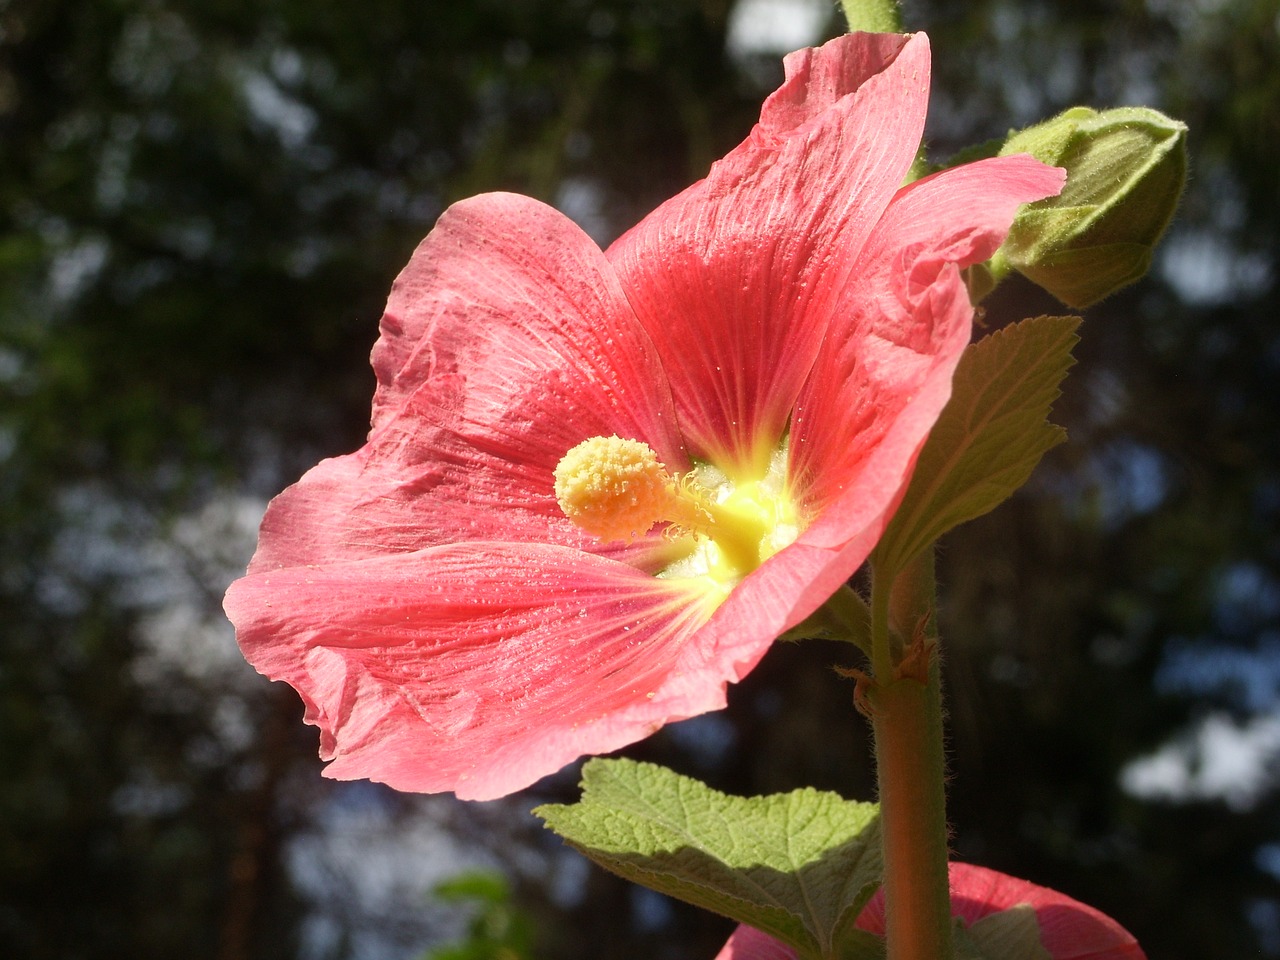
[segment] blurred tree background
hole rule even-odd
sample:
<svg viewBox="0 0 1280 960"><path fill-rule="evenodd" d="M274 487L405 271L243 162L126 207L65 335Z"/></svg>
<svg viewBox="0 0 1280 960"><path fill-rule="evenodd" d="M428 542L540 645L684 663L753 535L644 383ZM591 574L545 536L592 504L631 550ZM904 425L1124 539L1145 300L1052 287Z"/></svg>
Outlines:
<svg viewBox="0 0 1280 960"><path fill-rule="evenodd" d="M590 870L526 815L535 802L575 796L573 768L508 801L475 805L323 780L296 695L259 679L238 657L219 597L247 559L264 502L318 459L362 443L373 382L366 360L390 281L447 203L475 192L508 188L553 202L605 244L744 137L781 73L779 54L841 29L825 0L365 0L357 5L270 0L0 0L0 892L0 940L11 958L413 958L472 936L469 955L698 959L714 956L730 925ZM1280 451L1276 384L1280 350L1280 12L1273 0L915 0L905 22L931 32L936 63L929 146L935 159L1076 104L1157 106L1191 125L1192 179L1178 219L1149 279L1088 311L1077 367L1057 411L1072 433L1013 502L948 538L941 556L957 854L1085 898L1131 927L1154 959L1280 957ZM846 651L810 643L776 648L720 714L673 726L629 751L742 793L815 786L870 798L867 734L831 667ZM1014 280L988 303L987 324L1060 309L1040 291ZM432 890L479 869L501 873L480 908Z"/></svg>

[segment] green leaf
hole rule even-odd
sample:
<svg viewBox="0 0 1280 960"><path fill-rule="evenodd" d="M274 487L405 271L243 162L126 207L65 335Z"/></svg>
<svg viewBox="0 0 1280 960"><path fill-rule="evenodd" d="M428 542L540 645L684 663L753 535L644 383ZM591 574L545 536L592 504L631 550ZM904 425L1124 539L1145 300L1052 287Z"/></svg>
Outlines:
<svg viewBox="0 0 1280 960"><path fill-rule="evenodd" d="M885 960L886 954L886 943L883 938L859 929L853 929L843 934L837 945L837 954L838 960Z"/></svg>
<svg viewBox="0 0 1280 960"><path fill-rule="evenodd" d="M957 944L964 942L964 948L956 950L958 959L971 955L976 960L1053 960L1052 956L1043 945L1035 912L1030 905L1021 905L986 916L966 928L957 920Z"/></svg>
<svg viewBox="0 0 1280 960"><path fill-rule="evenodd" d="M438 884L433 890L434 895L439 899L449 902L474 901L488 903L504 903L510 898L509 885L504 875L497 871L485 870L471 870L450 878Z"/></svg>
<svg viewBox="0 0 1280 960"><path fill-rule="evenodd" d="M955 373L951 398L925 444L905 496L873 556L880 567L898 571L948 530L990 511L1025 482L1045 452L1065 440L1065 430L1046 421L1065 374L1074 361L1071 355L1080 318L1068 316L1031 318L1005 328L968 347Z"/></svg>
<svg viewBox="0 0 1280 960"><path fill-rule="evenodd" d="M583 798L573 805L544 805L534 811L550 828L598 865L637 883L752 926L794 947L803 958L837 957L835 944L850 940L850 950L862 941L852 930L858 915L879 884L882 868L877 805L843 800L837 794L809 789L749 799L722 794L701 783L658 766L625 760L593 759L583 766ZM871 957L864 952L846 954L850 957Z"/></svg>

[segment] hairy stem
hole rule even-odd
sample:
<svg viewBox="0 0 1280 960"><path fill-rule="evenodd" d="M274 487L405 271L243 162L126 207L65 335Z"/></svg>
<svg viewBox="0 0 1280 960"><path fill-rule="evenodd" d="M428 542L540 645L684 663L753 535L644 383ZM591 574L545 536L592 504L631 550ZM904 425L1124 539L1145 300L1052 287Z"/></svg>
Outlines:
<svg viewBox="0 0 1280 960"><path fill-rule="evenodd" d="M901 637L900 653L887 674L875 663L875 676L864 690L864 704L872 719L884 848L887 960L952 960L951 919L948 874L948 833L945 809L945 767L938 646L933 627L933 560L931 551L900 574L873 584L873 631L881 626L874 612L884 608L888 627ZM873 637L873 648L888 649L888 638Z"/></svg>

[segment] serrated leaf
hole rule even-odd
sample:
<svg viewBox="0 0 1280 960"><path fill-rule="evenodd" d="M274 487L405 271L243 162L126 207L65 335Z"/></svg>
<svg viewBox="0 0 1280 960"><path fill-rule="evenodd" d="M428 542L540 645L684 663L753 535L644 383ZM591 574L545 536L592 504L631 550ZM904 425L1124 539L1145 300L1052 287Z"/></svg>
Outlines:
<svg viewBox="0 0 1280 960"><path fill-rule="evenodd" d="M1023 484L1047 451L1065 440L1065 430L1046 421L1051 407L1060 394L1060 384L1074 360L1071 355L1080 318L1042 316L1006 327L967 348L954 376L952 396L922 450L907 491L875 553L876 564L898 571L948 530L990 511Z"/></svg>
<svg viewBox="0 0 1280 960"><path fill-rule="evenodd" d="M802 958L832 958L839 932L847 932L879 884L882 870L877 805L847 801L836 794L807 788L788 793L749 798L729 796L659 766L626 760L594 759L583 766L583 798L573 805L545 805L533 811L556 833L597 864L634 882L749 925L795 948Z"/></svg>

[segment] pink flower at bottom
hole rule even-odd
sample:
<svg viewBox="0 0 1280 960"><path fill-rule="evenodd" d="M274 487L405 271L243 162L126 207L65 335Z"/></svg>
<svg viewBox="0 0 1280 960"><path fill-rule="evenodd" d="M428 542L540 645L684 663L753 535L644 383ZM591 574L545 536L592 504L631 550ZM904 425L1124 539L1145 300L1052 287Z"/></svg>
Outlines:
<svg viewBox="0 0 1280 960"><path fill-rule="evenodd" d="M1034 910L1040 930L1041 943L1054 960L1145 960L1145 955L1132 935L1112 919L1097 910L1056 891L979 866L952 862L949 869L953 915L970 925L987 916L1018 906L1029 906ZM743 925L738 927L715 960L798 960L794 950L754 928ZM858 920L857 927L880 936L884 935L884 895L881 889L868 904Z"/></svg>
<svg viewBox="0 0 1280 960"><path fill-rule="evenodd" d="M582 755L608 752L647 736L666 723L725 706L725 687L751 670L778 635L810 615L866 558L899 500L921 445L949 396L951 375L969 337L973 313L959 269L994 253L1020 204L1059 192L1064 174L1024 156L986 160L901 186L921 141L929 83L929 46L924 36L858 34L786 58L786 81L767 101L748 139L604 251L558 211L523 196L488 193L446 210L393 285L372 360L377 379L370 435L360 451L321 462L270 504L248 575L231 586L224 603L246 658L264 675L290 683L302 696L332 777L382 780L395 788L486 799L519 790ZM668 472L649 485L659 501L668 489L686 502L629 537L605 542L569 520L557 499L557 467L584 441L627 443L628 470L649 456ZM574 476L583 509L630 496L620 465L595 486L599 449L592 445ZM630 514L607 528L629 530Z"/></svg>

